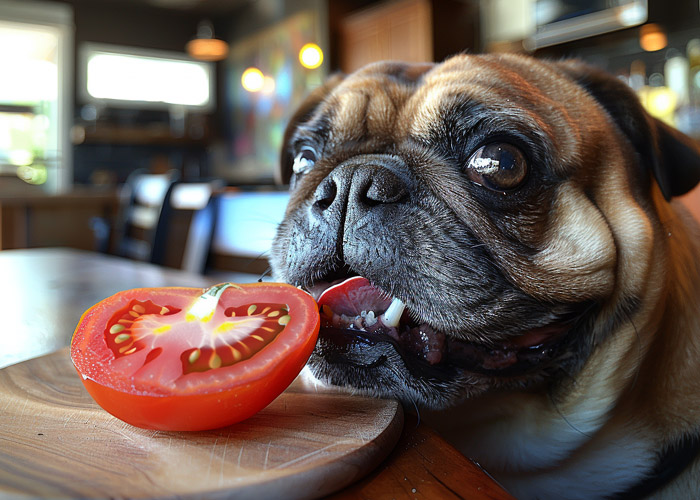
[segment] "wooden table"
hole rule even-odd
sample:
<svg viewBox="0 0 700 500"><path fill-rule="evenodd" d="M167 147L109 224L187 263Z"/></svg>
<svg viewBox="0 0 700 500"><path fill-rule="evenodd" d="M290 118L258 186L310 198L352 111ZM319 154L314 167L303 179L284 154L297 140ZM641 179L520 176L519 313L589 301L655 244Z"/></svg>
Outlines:
<svg viewBox="0 0 700 500"><path fill-rule="evenodd" d="M71 249L0 250L0 315L3 319L3 328L0 337L0 368L57 351L64 351L70 340L70 336L82 313L88 307L120 290L146 286L187 286L204 287L215 283L215 279L99 254ZM337 499L425 498L511 499L482 469L462 455L425 425L417 422L414 416L408 414L398 443L387 459L363 479L331 496ZM4 403L0 394L0 409ZM3 423L0 412L0 430Z"/></svg>
<svg viewBox="0 0 700 500"><path fill-rule="evenodd" d="M37 249L0 251L0 314L3 318L3 329L6 333L0 336L0 367L52 352L69 344L71 335L83 312L89 307L121 290L146 286L183 286L204 287L213 284L213 280L202 276L91 252L64 248Z"/></svg>

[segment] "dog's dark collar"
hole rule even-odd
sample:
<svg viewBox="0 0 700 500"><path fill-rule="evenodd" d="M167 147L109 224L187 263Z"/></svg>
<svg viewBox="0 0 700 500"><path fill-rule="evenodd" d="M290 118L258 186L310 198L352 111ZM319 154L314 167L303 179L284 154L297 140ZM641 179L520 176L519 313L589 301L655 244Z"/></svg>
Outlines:
<svg viewBox="0 0 700 500"><path fill-rule="evenodd" d="M627 490L608 497L611 500L630 500L643 498L660 489L669 483L697 458L700 453L700 435L685 436L679 440L662 453L659 454L656 465L649 474L643 480Z"/></svg>

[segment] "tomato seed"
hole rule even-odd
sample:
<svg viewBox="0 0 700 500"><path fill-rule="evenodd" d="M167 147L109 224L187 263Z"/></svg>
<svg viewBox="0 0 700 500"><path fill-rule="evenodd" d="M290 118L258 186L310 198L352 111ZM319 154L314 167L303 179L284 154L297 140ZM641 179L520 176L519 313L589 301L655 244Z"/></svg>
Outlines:
<svg viewBox="0 0 700 500"><path fill-rule="evenodd" d="M190 364L194 364L199 358L201 354L201 350L199 349L194 349L190 354L188 358L188 360Z"/></svg>
<svg viewBox="0 0 700 500"><path fill-rule="evenodd" d="M290 315L284 315L278 319L278 324L283 325L287 325L291 319Z"/></svg>
<svg viewBox="0 0 700 500"><path fill-rule="evenodd" d="M248 309L248 315L252 315L256 310L257 309L257 305L253 304L254 305L250 305Z"/></svg>
<svg viewBox="0 0 700 500"><path fill-rule="evenodd" d="M164 315L171 311L166 307L162 307L160 311L160 315Z"/></svg>
<svg viewBox="0 0 700 500"><path fill-rule="evenodd" d="M124 333L123 334L117 335L114 340L116 344L122 343L130 339L131 337L131 335Z"/></svg>
<svg viewBox="0 0 700 500"><path fill-rule="evenodd" d="M113 324L109 331L112 334L116 334L124 330L125 328L125 326L121 324Z"/></svg>
<svg viewBox="0 0 700 500"><path fill-rule="evenodd" d="M132 309L136 312L141 314L145 313L146 309L142 306L137 304L132 307Z"/></svg>
<svg viewBox="0 0 700 500"><path fill-rule="evenodd" d="M215 353L209 361L209 364L210 368L215 369L220 368L222 364L222 361L220 357L216 354Z"/></svg>
<svg viewBox="0 0 700 500"><path fill-rule="evenodd" d="M268 315L268 317L275 317L279 316L280 312L281 311L276 310L271 312Z"/></svg>

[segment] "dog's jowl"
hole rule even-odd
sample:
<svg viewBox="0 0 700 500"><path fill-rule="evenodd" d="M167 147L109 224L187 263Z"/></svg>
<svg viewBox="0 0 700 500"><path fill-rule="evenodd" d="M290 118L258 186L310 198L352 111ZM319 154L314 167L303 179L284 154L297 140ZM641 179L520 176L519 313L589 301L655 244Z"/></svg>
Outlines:
<svg viewBox="0 0 700 500"><path fill-rule="evenodd" d="M318 380L375 395L397 397L419 408L420 414L467 455L476 460L518 498L700 498L700 249L697 226L673 198L691 190L700 178L700 152L694 142L646 114L633 92L617 79L574 61L544 62L517 56L457 56L437 65L374 64L346 77L336 76L311 96L289 124L282 154L282 175L291 185L291 201L272 247L274 278L309 289L321 304L324 326L309 366Z"/></svg>

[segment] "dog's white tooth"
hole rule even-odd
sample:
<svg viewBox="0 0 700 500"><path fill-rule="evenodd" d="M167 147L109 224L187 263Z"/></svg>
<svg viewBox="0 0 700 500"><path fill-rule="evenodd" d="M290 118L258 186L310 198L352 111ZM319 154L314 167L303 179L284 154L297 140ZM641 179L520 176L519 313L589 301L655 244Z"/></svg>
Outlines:
<svg viewBox="0 0 700 500"><path fill-rule="evenodd" d="M388 326L392 327L396 327L399 325L400 319L402 315L405 308L405 304L401 300L394 298L391 303L387 309L380 317L383 323Z"/></svg>

